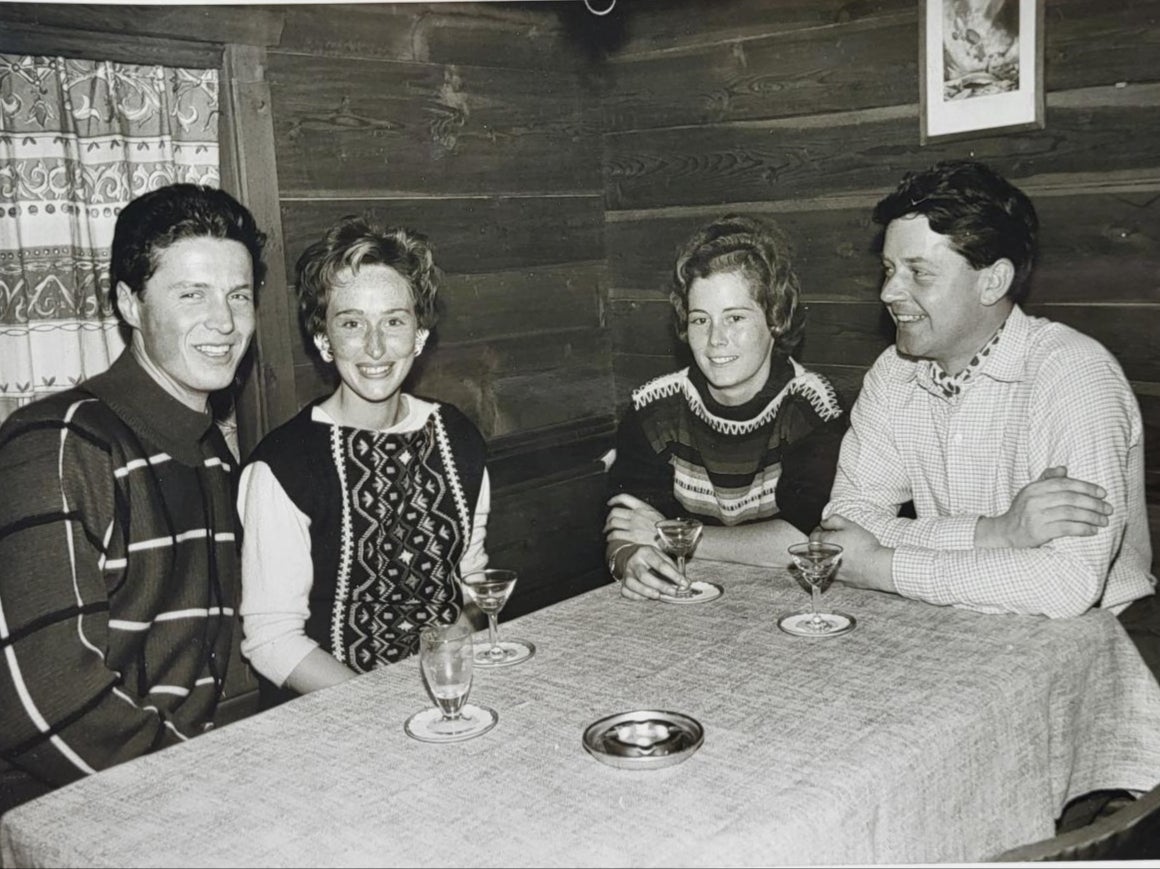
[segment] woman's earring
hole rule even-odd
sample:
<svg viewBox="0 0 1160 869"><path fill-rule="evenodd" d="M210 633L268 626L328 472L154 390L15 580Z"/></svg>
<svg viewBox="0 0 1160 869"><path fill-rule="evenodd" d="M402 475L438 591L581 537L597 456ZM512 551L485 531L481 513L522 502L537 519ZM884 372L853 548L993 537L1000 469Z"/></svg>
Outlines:
<svg viewBox="0 0 1160 869"><path fill-rule="evenodd" d="M417 333L415 343L414 355L417 356L422 352L429 336L429 331L425 329L420 329Z"/></svg>
<svg viewBox="0 0 1160 869"><path fill-rule="evenodd" d="M333 355L327 338L323 335L315 335L314 340L315 344L323 360L328 363L333 361Z"/></svg>

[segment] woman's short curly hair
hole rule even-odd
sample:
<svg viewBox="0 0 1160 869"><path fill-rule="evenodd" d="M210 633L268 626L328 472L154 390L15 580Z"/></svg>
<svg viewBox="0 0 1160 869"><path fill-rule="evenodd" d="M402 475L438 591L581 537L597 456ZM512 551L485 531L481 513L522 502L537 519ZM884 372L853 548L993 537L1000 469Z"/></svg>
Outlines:
<svg viewBox="0 0 1160 869"><path fill-rule="evenodd" d="M299 309L305 331L311 337L325 333L328 302L332 292L340 282L345 272L357 273L362 266L376 264L388 266L398 272L410 286L419 327L430 330L437 320L436 300L439 271L434 263L432 247L425 235L404 227L385 227L367 218L352 215L343 217L326 231L323 237L306 248L296 263Z"/></svg>
<svg viewBox="0 0 1160 869"><path fill-rule="evenodd" d="M674 283L670 297L676 316L678 331L682 340L687 340L689 290L694 280L721 273L734 272L741 274L748 282L754 299L762 309L775 340L775 352L786 355L795 353L801 341L806 314L800 303L800 283L791 263L792 246L781 228L771 220L736 214L730 214L717 219L695 232L678 251L674 271Z"/></svg>

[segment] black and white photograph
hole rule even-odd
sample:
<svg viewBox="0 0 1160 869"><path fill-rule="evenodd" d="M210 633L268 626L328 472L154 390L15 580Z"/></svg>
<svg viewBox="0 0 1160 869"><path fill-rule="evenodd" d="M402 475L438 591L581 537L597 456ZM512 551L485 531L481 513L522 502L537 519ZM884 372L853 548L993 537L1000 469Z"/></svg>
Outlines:
<svg viewBox="0 0 1160 869"><path fill-rule="evenodd" d="M0 869L43 867L950 867L1055 862L1160 866L1160 0L396 0L392 2L0 2Z"/></svg>

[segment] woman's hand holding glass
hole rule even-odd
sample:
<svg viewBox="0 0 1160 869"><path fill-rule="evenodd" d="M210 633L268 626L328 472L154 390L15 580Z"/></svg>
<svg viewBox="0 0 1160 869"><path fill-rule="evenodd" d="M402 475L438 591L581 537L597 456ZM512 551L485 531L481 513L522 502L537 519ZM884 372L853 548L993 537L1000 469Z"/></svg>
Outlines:
<svg viewBox="0 0 1160 869"><path fill-rule="evenodd" d="M656 523L667 518L646 502L630 494L619 493L608 501L609 511L604 530L613 548L624 546L616 559L619 569L622 596L632 599L657 599L663 595L672 596L675 589L687 587L689 583L679 569L675 561L657 547Z"/></svg>
<svg viewBox="0 0 1160 869"><path fill-rule="evenodd" d="M623 562L621 573L621 593L623 597L639 600L646 599L655 600L663 596L673 596L676 590L688 587L689 583L671 558L652 545L640 545L635 547L627 559L616 559Z"/></svg>

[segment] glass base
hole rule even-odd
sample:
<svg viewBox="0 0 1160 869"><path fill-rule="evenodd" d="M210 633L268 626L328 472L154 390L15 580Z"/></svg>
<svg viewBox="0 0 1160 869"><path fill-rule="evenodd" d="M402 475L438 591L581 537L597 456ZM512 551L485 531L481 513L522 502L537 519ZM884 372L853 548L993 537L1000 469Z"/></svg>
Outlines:
<svg viewBox="0 0 1160 869"><path fill-rule="evenodd" d="M785 616L778 620L778 627L784 632L798 637L825 638L846 634L855 629L857 622L853 616L838 612L819 612L818 616L822 621L822 625L815 624L813 612L804 612Z"/></svg>
<svg viewBox="0 0 1160 869"><path fill-rule="evenodd" d="M718 598L723 594L723 587L717 584L698 580L693 582L687 592L683 595L677 593L663 594L657 599L661 602L671 604L692 604L709 602Z"/></svg>
<svg viewBox="0 0 1160 869"><path fill-rule="evenodd" d="M529 642L520 640L500 640L495 647L485 643L477 646L474 653L474 663L476 667L490 668L509 666L525 662L535 654L535 645ZM493 649L498 649L503 654L492 654Z"/></svg>
<svg viewBox="0 0 1160 869"><path fill-rule="evenodd" d="M498 714L491 708L467 704L463 705L459 719L444 720L441 710L436 707L424 709L412 715L404 724L404 729L408 736L420 741L436 743L455 742L467 740L483 734L494 728L498 720Z"/></svg>

